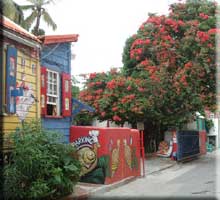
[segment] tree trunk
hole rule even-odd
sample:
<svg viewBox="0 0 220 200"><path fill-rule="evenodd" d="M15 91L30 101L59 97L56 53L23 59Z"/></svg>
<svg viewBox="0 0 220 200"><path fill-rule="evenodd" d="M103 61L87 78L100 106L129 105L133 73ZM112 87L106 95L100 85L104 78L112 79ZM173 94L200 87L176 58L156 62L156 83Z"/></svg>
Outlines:
<svg viewBox="0 0 220 200"><path fill-rule="evenodd" d="M156 141L158 128L157 124L156 124L151 121L145 121L145 123L144 128L145 126L144 135L144 140L145 152L148 153L154 153L156 150Z"/></svg>
<svg viewBox="0 0 220 200"><path fill-rule="evenodd" d="M41 16L41 8L37 10L38 14L37 17L36 24L33 31L35 35L38 35L39 31L40 22Z"/></svg>

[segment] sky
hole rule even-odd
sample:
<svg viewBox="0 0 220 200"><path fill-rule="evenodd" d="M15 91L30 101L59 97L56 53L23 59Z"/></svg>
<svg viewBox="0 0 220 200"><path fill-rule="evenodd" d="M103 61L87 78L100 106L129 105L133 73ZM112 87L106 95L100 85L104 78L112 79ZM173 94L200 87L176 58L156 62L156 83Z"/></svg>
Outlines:
<svg viewBox="0 0 220 200"><path fill-rule="evenodd" d="M54 31L41 22L41 27L46 31L46 35L69 34L80 34L77 42L73 43L72 54L75 54L75 58L72 61L72 73L77 78L79 74L83 74L95 72L104 72L116 67L117 68L122 67L122 54L126 39L136 33L139 27L148 17L148 13L167 14L170 3L177 2L177 0L56 0L56 3L46 7L51 16L57 25L56 31ZM28 5L28 2L24 0L15 0L15 2L21 5Z"/></svg>

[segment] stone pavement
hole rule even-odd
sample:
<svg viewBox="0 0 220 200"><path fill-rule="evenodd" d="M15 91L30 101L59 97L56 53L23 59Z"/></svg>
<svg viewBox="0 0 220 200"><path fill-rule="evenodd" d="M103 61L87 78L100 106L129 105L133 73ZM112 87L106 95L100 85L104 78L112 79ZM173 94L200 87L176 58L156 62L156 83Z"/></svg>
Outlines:
<svg viewBox="0 0 220 200"><path fill-rule="evenodd" d="M147 175L163 170L173 166L176 164L176 161L171 160L171 158L168 158L153 156L146 158L145 163L145 174Z"/></svg>
<svg viewBox="0 0 220 200"><path fill-rule="evenodd" d="M81 200L88 199L89 196L95 193L96 194L101 194L115 188L119 187L128 183L138 178L147 178L148 175L162 170L166 169L175 165L177 161L173 161L169 158L165 158L154 156L150 155L152 156L148 156L145 160L145 177L129 177L118 182L116 182L112 184L107 185L97 184L79 183L76 185L74 193L62 199L63 200Z"/></svg>

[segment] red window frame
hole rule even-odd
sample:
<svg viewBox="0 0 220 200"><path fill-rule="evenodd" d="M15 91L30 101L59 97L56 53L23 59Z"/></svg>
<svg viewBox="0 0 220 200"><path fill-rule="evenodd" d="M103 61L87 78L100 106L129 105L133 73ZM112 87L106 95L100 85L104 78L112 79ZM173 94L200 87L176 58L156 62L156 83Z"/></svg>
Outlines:
<svg viewBox="0 0 220 200"><path fill-rule="evenodd" d="M62 116L66 117L71 116L72 112L71 97L71 75L66 73L62 73Z"/></svg>
<svg viewBox="0 0 220 200"><path fill-rule="evenodd" d="M47 113L47 68L45 67L41 67L41 115L44 115L44 117Z"/></svg>

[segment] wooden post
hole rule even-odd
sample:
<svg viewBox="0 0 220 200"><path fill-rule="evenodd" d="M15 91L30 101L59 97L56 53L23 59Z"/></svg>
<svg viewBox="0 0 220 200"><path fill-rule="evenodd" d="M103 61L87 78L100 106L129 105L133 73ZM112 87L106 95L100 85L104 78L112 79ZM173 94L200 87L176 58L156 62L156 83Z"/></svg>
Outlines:
<svg viewBox="0 0 220 200"><path fill-rule="evenodd" d="M145 177L145 159L144 144L144 131L142 130L140 131L141 135L141 149L142 157L143 165L142 163L143 169L143 177Z"/></svg>
<svg viewBox="0 0 220 200"><path fill-rule="evenodd" d="M137 122L137 128L140 132L140 152L142 159L143 164L142 162L143 173L142 176L145 177L145 162L144 164L145 160L144 145L144 123L142 122Z"/></svg>

